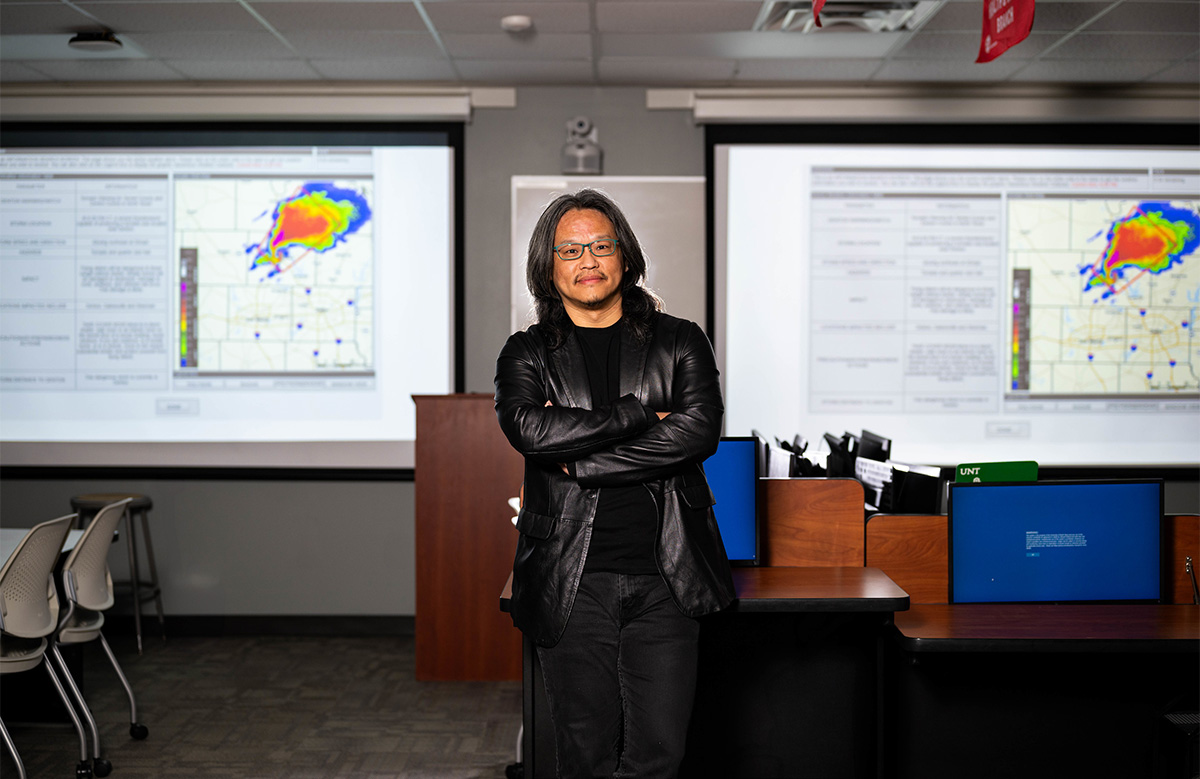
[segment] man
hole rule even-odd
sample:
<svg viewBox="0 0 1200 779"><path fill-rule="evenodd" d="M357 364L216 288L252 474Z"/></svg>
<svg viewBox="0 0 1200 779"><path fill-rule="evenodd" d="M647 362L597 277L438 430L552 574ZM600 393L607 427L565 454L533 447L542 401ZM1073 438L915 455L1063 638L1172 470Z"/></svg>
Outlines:
<svg viewBox="0 0 1200 779"><path fill-rule="evenodd" d="M537 324L510 337L497 360L496 409L503 433L525 458L524 503L519 515L511 604L513 623L536 643L554 727L559 777L674 777L682 758L695 689L698 617L725 607L734 596L729 566L712 510L713 500L700 463L717 450L723 407L712 348L698 325L660 313L658 299L641 286L647 263L623 213L605 195L587 189L555 199L540 217L529 243L526 281L536 303Z"/></svg>

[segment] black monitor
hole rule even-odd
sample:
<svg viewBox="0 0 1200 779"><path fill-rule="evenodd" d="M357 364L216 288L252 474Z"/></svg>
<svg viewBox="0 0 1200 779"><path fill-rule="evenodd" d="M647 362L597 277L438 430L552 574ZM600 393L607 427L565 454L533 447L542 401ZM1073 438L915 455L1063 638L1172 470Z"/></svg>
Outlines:
<svg viewBox="0 0 1200 779"><path fill-rule="evenodd" d="M722 437L716 453L709 457L703 465L708 482L716 500L714 512L726 551L732 565L749 566L758 565L758 513L757 500L761 441L756 437Z"/></svg>
<svg viewBox="0 0 1200 779"><path fill-rule="evenodd" d="M1160 602L1162 590L1161 532L1163 509L1163 481L1149 480L1006 483L963 483L950 486L949 523L950 603L1073 602Z"/></svg>

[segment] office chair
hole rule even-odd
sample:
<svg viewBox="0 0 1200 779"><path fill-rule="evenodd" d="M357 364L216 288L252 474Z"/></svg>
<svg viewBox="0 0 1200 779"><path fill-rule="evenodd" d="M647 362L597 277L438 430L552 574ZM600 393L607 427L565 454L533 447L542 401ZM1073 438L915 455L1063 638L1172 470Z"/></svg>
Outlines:
<svg viewBox="0 0 1200 779"><path fill-rule="evenodd" d="M72 514L39 524L28 532L0 570L0 675L28 671L44 663L48 675L68 711L80 739L80 760L76 768L76 779L86 779L92 776L92 766L88 761L86 740L81 723L50 663L45 660L48 643L46 639L55 632L59 615L59 603L52 577L54 568L68 533L76 517ZM25 769L10 735L0 719L0 735L15 762L20 779L26 779ZM103 777L108 772L98 765L96 774Z"/></svg>
<svg viewBox="0 0 1200 779"><path fill-rule="evenodd" d="M109 762L101 757L98 730L95 720L59 649L60 645L99 641L126 691L130 705L130 734L135 740L148 737L148 729L137 721L136 701L131 687L111 649L101 632L104 621L103 612L114 604L112 577L107 564L107 556L116 525L123 516L131 499L127 498L104 507L97 513L65 561L62 571L63 593L67 600L67 610L60 620L56 637L50 653L89 726L93 742L93 759L97 776L105 776L111 769Z"/></svg>

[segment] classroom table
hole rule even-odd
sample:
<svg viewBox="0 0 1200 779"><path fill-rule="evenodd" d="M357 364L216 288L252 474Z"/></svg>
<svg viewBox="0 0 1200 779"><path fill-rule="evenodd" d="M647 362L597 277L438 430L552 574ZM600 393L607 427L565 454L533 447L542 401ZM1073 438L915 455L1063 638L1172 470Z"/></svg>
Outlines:
<svg viewBox="0 0 1200 779"><path fill-rule="evenodd" d="M1120 776L1126 778L1192 776L1196 740L1168 719L1167 714L1195 712L1200 679L1200 607L1187 605L956 604L915 606L895 616L886 696L888 775L898 777L1003 777Z"/></svg>
<svg viewBox="0 0 1200 779"><path fill-rule="evenodd" d="M891 624L893 612L908 608L909 596L878 569L859 567L748 567L733 571L738 600L723 612L701 618L697 696L681 776L877 776L882 770L879 670L882 628ZM545 694L533 645L524 641L523 760L526 778L554 776L554 747ZM500 600L505 611L511 588L511 577Z"/></svg>
<svg viewBox="0 0 1200 779"><path fill-rule="evenodd" d="M14 551L28 532L29 528L0 528L0 560L7 561L9 557ZM83 530L73 529L68 532L63 548L64 552L72 550L83 534Z"/></svg>

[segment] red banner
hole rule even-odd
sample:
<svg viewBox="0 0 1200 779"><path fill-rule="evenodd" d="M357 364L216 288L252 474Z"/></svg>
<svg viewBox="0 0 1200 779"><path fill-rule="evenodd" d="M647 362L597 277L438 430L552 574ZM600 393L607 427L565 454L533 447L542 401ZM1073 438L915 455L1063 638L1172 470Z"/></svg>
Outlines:
<svg viewBox="0 0 1200 779"><path fill-rule="evenodd" d="M984 63L994 60L1010 48L1024 40L1030 32L1034 16L1034 0L984 0L982 38L977 63Z"/></svg>
<svg viewBox="0 0 1200 779"><path fill-rule="evenodd" d="M813 0L812 6L812 10L816 26L822 28L822 24L820 20L819 14L826 2L826 0Z"/></svg>

